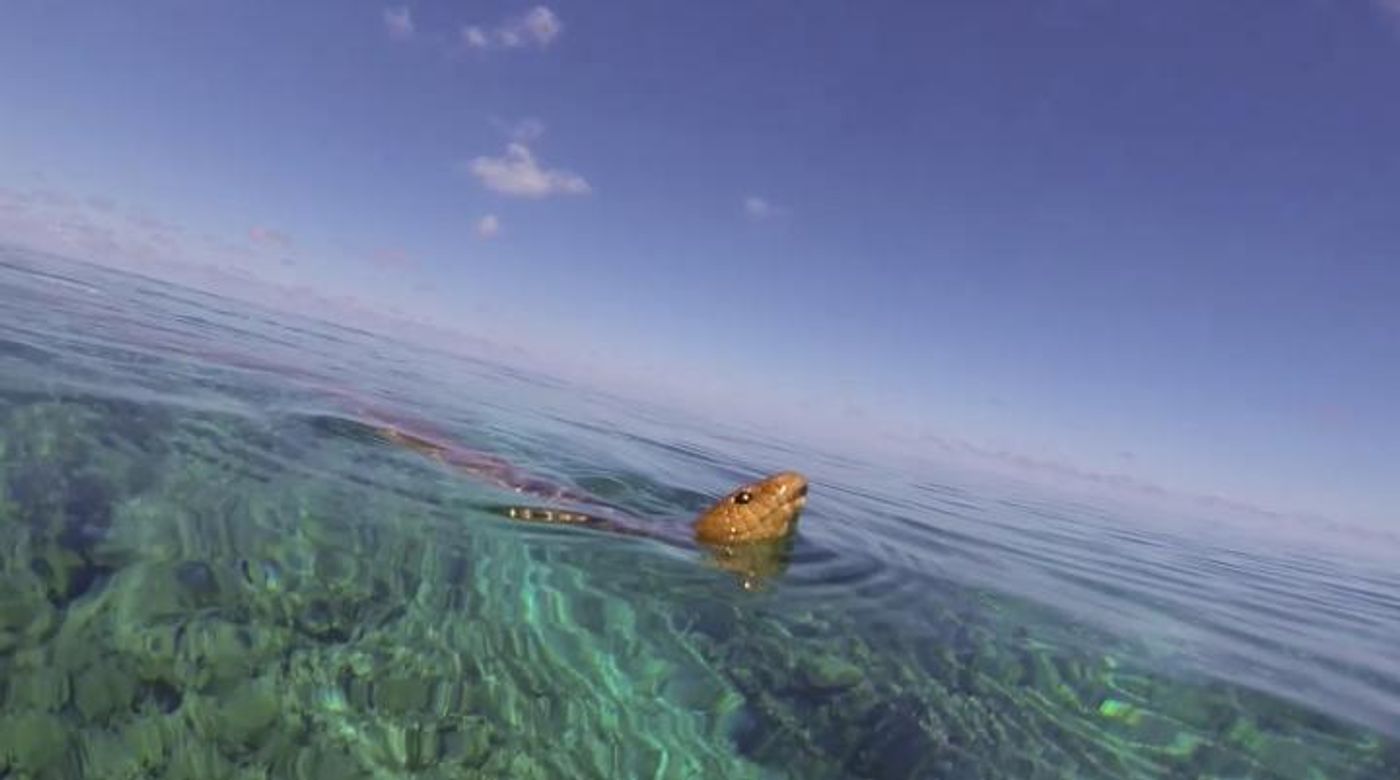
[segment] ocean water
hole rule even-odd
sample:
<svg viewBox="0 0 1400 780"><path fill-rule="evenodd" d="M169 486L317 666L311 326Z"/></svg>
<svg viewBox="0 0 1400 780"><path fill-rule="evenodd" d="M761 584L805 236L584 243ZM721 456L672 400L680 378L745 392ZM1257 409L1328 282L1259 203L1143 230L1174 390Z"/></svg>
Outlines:
<svg viewBox="0 0 1400 780"><path fill-rule="evenodd" d="M0 247L0 778L589 778L1400 778L1400 548L1384 534L1222 519L1210 510L1139 509L958 471L915 467L823 452L525 371L67 260ZM751 590L700 551L656 540L512 521L499 508L532 499L374 436L376 417L418 421L455 446L496 456L545 484L597 497L672 537L714 496L756 475L792 466L813 478L808 507L782 569Z"/></svg>

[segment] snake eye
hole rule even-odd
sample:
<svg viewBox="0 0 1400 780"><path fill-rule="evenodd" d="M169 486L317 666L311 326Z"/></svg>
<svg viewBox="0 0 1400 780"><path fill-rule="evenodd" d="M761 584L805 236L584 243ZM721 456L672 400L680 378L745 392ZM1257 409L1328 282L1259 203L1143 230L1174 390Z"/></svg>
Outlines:
<svg viewBox="0 0 1400 780"><path fill-rule="evenodd" d="M747 490L744 490L735 495L733 499L736 504L747 504L752 500L753 496L751 492Z"/></svg>

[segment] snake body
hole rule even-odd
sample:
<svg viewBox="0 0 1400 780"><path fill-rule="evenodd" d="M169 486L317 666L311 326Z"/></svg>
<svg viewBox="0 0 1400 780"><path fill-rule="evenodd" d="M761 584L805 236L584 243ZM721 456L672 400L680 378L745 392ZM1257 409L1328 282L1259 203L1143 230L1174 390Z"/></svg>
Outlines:
<svg viewBox="0 0 1400 780"><path fill-rule="evenodd" d="M737 575L745 588L751 588L785 568L786 555L798 519L806 504L808 481L796 471L784 471L735 488L697 516L691 525L693 542L706 551L712 563ZM672 543L677 541L657 531L655 524L644 523L608 507L592 496L529 474L499 457L452 444L437 436L412 429L398 422L377 421L372 428L384 442L409 449L479 479L544 502L552 501L604 508L597 513L544 506L507 506L501 513L515 521L584 526L623 535L649 537Z"/></svg>
<svg viewBox="0 0 1400 780"><path fill-rule="evenodd" d="M351 392L332 379L301 367L281 364L246 354L211 351L205 344L162 343L165 350L194 359L241 369L275 374L285 380L292 379L336 402L342 410L354 412L350 420L338 415L312 415L320 421L344 432L350 428L384 442L409 449L474 477L543 502L546 506L510 506L502 511L510 520L586 526L617 534L653 538L670 543L690 541L705 550L714 564L737 575L746 589L783 570L800 513L805 508L808 481L796 471L784 471L733 489L694 519L690 540L679 540L664 534L657 525L637 520L587 494L528 473L500 457L458 445L427 427L372 408L364 397ZM553 502L600 507L601 513L585 512L547 506Z"/></svg>

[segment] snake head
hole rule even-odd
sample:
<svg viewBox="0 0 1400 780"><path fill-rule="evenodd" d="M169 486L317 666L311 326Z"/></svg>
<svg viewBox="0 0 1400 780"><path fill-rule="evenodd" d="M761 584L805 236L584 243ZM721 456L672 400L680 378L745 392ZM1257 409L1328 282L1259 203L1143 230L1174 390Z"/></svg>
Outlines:
<svg viewBox="0 0 1400 780"><path fill-rule="evenodd" d="M800 474L789 471L779 473L757 482L739 487L721 499L696 520L694 527L697 542L713 545L728 545L775 541L787 537L793 532L799 515L805 505L808 486L807 480Z"/></svg>

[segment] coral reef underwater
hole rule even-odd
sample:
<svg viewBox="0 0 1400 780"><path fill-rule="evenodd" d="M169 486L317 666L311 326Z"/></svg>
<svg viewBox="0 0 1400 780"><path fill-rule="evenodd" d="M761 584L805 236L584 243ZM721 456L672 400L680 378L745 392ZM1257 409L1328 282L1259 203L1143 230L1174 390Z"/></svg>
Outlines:
<svg viewBox="0 0 1400 780"><path fill-rule="evenodd" d="M638 540L597 540L584 533L519 528L484 510L492 495L403 454L329 434L314 425L75 395L56 399L36 394L0 400L0 778L456 778L657 777L1082 778L1167 777L1400 778L1400 753L1392 740L1256 693L1208 680L1168 679L1081 642L1070 647L1015 614L1016 605L952 585L917 601L919 630L897 630L842 601L836 586L814 592L740 592L724 574Z"/></svg>

